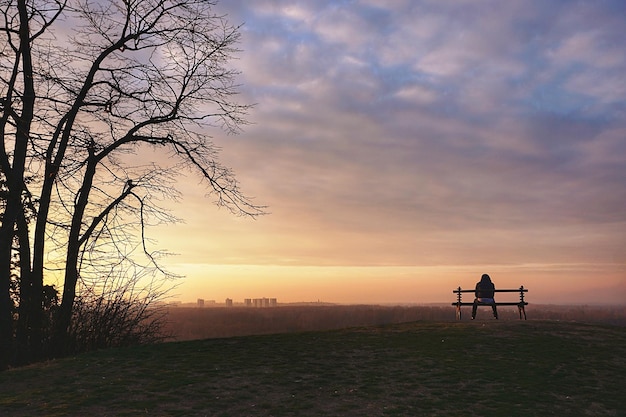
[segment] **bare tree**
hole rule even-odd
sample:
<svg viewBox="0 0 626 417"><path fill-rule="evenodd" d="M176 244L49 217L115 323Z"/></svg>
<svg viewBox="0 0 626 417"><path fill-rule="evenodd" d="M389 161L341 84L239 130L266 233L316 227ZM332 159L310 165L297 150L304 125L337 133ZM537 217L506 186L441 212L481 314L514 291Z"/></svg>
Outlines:
<svg viewBox="0 0 626 417"><path fill-rule="evenodd" d="M2 94L0 105L0 165L6 184L3 220L0 230L0 357L9 358L17 340L27 344L18 351L28 352L29 360L42 355L44 272L56 268L63 276L62 298L55 320L53 346L65 346L81 279L101 276L113 250L123 260L140 251L151 266L159 270L155 253L148 247L144 228L152 223L174 219L158 207L158 200L171 197L174 174L184 168L200 175L217 204L239 215L256 216L264 211L244 196L232 171L218 162L217 151L208 133L212 127L235 134L244 123L249 106L236 103L235 71L228 64L238 51L239 28L213 12L214 1L201 0L1 0L0 83ZM19 284L22 292L17 327L11 310L10 289L11 257L17 253L20 258ZM24 210L26 200L37 208L32 234ZM155 158L149 163L138 166L136 155L150 149ZM64 253L51 261L51 253ZM132 235L137 237L133 244L127 243Z"/></svg>

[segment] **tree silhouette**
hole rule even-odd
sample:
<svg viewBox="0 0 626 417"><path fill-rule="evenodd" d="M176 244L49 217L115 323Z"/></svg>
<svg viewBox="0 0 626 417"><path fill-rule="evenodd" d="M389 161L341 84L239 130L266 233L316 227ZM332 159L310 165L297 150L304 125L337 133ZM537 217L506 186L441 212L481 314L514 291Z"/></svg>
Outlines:
<svg viewBox="0 0 626 417"><path fill-rule="evenodd" d="M61 301L55 313L52 346L62 355L72 323L75 302L79 288L95 288L90 284L119 274L120 268L135 277L138 267L163 272L156 262L159 253L149 250L145 233L146 226L176 219L158 206L158 200L177 197L173 186L177 173L188 169L201 177L217 204L238 215L257 216L264 211L243 195L232 172L217 160L218 151L207 132L214 127L235 134L244 123L249 106L236 103L236 71L229 67L240 35L239 27L230 25L224 16L215 14L213 0L8 0L0 3L0 87L3 91L0 100L0 168L4 184L0 246L0 361L31 361L51 353L43 352L44 304L44 274L53 271L62 277ZM12 309L11 274L16 275L20 294L18 314ZM140 165L138 155L149 151L152 159ZM19 257L19 271L11 260ZM144 261L137 260L137 251L144 255Z"/></svg>

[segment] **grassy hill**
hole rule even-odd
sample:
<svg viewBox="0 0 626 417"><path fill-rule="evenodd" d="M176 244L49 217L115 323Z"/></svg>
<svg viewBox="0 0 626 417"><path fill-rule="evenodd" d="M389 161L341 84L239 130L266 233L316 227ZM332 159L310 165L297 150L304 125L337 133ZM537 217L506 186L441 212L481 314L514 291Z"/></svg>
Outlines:
<svg viewBox="0 0 626 417"><path fill-rule="evenodd" d="M13 416L373 416L625 416L626 327L539 320L519 321L478 320L474 322L441 322L427 321L326 331L275 334L167 343L159 345L101 351L0 373L0 416Z"/></svg>

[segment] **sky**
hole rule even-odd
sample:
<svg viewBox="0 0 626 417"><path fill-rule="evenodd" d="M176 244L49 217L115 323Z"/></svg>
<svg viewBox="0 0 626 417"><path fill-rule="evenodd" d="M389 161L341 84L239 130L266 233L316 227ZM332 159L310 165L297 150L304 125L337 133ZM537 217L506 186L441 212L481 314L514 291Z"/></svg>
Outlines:
<svg viewBox="0 0 626 417"><path fill-rule="evenodd" d="M174 209L185 223L161 228L154 234L161 246L177 254L164 261L168 269L183 276L173 294L183 301L272 297L281 302L318 301L342 303L414 303L453 302L453 288L472 288L484 272L490 274L497 288L528 288L527 302L542 303L626 303L626 32L626 1L489 0L453 1L430 0L344 1L223 0L214 9L242 28L241 51L231 63L240 72L240 102L256 104L247 117L251 123L237 136L210 132L221 151L220 160L235 171L244 193L267 207L268 214L255 219L237 217L215 207L193 175L179 182L184 197Z"/></svg>

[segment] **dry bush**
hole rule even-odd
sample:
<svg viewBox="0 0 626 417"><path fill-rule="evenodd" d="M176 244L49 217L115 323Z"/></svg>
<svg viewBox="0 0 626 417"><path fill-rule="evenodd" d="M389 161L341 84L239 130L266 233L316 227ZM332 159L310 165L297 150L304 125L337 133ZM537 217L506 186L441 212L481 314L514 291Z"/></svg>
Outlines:
<svg viewBox="0 0 626 417"><path fill-rule="evenodd" d="M155 343L166 339L162 329L166 313L164 309L152 308L143 300L110 299L82 297L77 300L73 314L75 319L69 331L69 344L66 348L69 354L111 347L126 346L140 344Z"/></svg>
<svg viewBox="0 0 626 417"><path fill-rule="evenodd" d="M74 304L72 321L69 329L67 342L60 353L64 355L104 348L154 343L165 340L164 327L167 311L160 302L168 291L163 289L163 281L155 280L149 281L148 285L141 285L141 279L138 275L127 278L119 277L115 279L110 277L94 284L89 285L84 282Z"/></svg>

